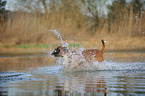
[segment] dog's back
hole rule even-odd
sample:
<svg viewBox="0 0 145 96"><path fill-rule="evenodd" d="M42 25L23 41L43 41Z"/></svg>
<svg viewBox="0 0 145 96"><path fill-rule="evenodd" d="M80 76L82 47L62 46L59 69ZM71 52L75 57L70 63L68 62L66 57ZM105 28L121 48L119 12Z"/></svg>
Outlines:
<svg viewBox="0 0 145 96"><path fill-rule="evenodd" d="M100 51L96 49L94 49L84 50L82 53L84 57L86 60L87 61L91 61L93 58L95 61L102 62L104 59L103 54L105 50L105 44L104 40L101 40L103 45L102 50Z"/></svg>

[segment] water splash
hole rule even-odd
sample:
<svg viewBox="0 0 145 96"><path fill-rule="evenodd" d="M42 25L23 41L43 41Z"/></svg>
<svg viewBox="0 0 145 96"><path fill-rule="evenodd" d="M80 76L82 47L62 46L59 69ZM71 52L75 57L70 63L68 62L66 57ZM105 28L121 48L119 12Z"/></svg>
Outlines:
<svg viewBox="0 0 145 96"><path fill-rule="evenodd" d="M66 72L70 72L81 71L89 71L96 70L93 68L97 66L95 65L99 63L98 62L93 60L91 62L87 62L82 54L82 51L84 50L78 50L75 52L71 52L64 54L63 58L61 58L62 60L63 61L58 63L62 66L62 70Z"/></svg>
<svg viewBox="0 0 145 96"><path fill-rule="evenodd" d="M62 47L67 47L67 49L69 44L63 41L61 34L55 29L51 30L48 29L40 25L39 28L44 30L53 32L61 41L62 45Z"/></svg>
<svg viewBox="0 0 145 96"><path fill-rule="evenodd" d="M62 66L62 70L65 72L71 72L86 71L145 71L145 63L139 62L121 62L109 61L105 60L102 62L98 62L93 60L90 62L85 61L85 59L82 54L82 51L84 50L77 50L77 52L75 53L69 53L65 54L63 58L62 59L61 57L62 61L58 63Z"/></svg>
<svg viewBox="0 0 145 96"><path fill-rule="evenodd" d="M79 48L79 50L75 50L75 52L71 51L70 52L65 54L63 57L64 58L59 58L57 62L56 63L60 65L54 69L60 69L59 70L61 69L66 72L70 72L83 71L119 71L134 70L138 71L136 70L141 70L145 71L145 63L138 62L131 64L133 63L120 63L111 61L111 62L106 61L100 62L102 63L93 60L90 62L86 62L82 54L82 51L85 49L83 47ZM39 28L40 28L44 30L53 32L61 41L63 47L67 47L67 49L69 44L63 41L61 34L55 29L53 30L49 30L40 25ZM52 71L52 70L50 71L58 73L57 72L57 70ZM48 69L50 68L46 68ZM53 69L55 68L51 68ZM49 70L45 70L47 71Z"/></svg>
<svg viewBox="0 0 145 96"><path fill-rule="evenodd" d="M65 54L61 64L62 68L63 71L68 72L84 71L145 71L145 63L137 62L131 63L127 63L115 62L111 61L111 62L103 60L105 61L101 62L98 62L93 60L90 62L86 62L82 55L80 54ZM81 66L77 66L79 65L81 64Z"/></svg>

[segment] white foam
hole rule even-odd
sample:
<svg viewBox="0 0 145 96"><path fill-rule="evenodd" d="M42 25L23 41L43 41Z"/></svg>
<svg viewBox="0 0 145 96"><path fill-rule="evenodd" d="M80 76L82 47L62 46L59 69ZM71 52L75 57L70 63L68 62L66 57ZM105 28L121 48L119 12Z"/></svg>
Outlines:
<svg viewBox="0 0 145 96"><path fill-rule="evenodd" d="M137 70L137 71L141 70L145 70L145 63L138 62L132 63L125 63L117 62L109 61L105 61L105 60L102 62L95 61L93 60L90 62L85 61L84 56L83 58L82 54L80 54L81 52L76 53L78 54L74 53L69 53L65 54L63 58L59 58L62 60L59 60L59 63L61 67L62 65L62 70L66 72L70 72L83 71L126 71L126 70L128 71L135 70L133 71Z"/></svg>
<svg viewBox="0 0 145 96"><path fill-rule="evenodd" d="M78 52L76 52L74 53L70 52L65 54L61 60L59 59L58 61L61 66L62 66L62 70L65 71L69 72L80 71L87 71L85 70L90 71L96 70L95 67L96 69L99 63L98 62L93 60L90 62L86 62L86 61L82 54L82 51Z"/></svg>

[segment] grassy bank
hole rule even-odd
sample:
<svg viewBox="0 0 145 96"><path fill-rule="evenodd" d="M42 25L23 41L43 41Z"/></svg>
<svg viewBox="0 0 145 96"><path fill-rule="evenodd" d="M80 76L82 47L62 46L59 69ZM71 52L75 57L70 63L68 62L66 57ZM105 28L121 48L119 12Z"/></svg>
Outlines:
<svg viewBox="0 0 145 96"><path fill-rule="evenodd" d="M44 54L48 54L50 51L55 50L53 49L59 45L62 45L60 41L59 40L54 43L49 44L45 45L37 45L33 44L25 45L27 44L23 45L0 45L0 51L1 49L0 54L1 56L22 55L27 55ZM103 39L107 40L106 41L106 50L104 51L109 52L125 52L134 51L141 52L145 52L145 43L144 45L145 38L140 38L142 39L138 38L127 37L119 38L110 38L110 36ZM69 43L69 48L75 50L76 50L82 47L86 49L97 48L99 50L101 50L102 46L101 41L100 42L101 38L100 39L96 38L90 38L92 39L88 39L88 41L79 42L71 41L65 41L65 42Z"/></svg>
<svg viewBox="0 0 145 96"><path fill-rule="evenodd" d="M86 48L94 48L101 49L101 43L100 41L102 38L106 40L106 50L113 50L111 51L118 50L145 50L145 16L142 6L138 7L138 3L131 3L127 4L115 0L111 7L107 7L111 10L106 17L100 17L97 11L93 13L95 6L87 9L92 16L88 16L80 12L79 6L76 5L75 0L71 0L67 1L63 1L59 6L53 6L54 8L45 13L41 13L40 11L29 13L21 11L13 12L5 22L4 18L0 18L0 46L1 54L8 53L43 53L43 50L53 50L57 45L61 44L60 40L55 33L49 30L55 29L59 32L61 36L64 41L70 44L82 44L82 47ZM69 47L74 47L73 45Z"/></svg>

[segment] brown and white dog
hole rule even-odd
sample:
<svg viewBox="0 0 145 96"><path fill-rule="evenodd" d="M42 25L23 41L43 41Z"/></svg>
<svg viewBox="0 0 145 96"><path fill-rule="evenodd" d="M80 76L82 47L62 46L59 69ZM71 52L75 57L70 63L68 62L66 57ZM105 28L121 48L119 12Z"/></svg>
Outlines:
<svg viewBox="0 0 145 96"><path fill-rule="evenodd" d="M103 45L102 50L100 51L96 49L91 49L82 51L82 55L83 55L86 61L91 61L93 58L95 61L102 62L104 59L103 54L105 50L105 41L103 40L101 40ZM59 46L52 52L52 56L53 55L56 57L63 57L64 54L70 51L65 47Z"/></svg>

